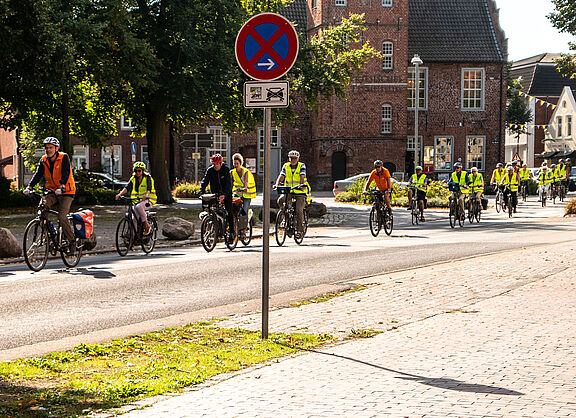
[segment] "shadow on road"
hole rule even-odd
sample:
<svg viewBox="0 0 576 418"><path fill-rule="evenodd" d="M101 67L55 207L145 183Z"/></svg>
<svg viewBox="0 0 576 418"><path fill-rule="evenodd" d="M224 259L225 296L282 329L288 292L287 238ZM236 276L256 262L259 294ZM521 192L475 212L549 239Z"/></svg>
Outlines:
<svg viewBox="0 0 576 418"><path fill-rule="evenodd" d="M106 269L94 267L89 267L91 268L87 268L65 269L57 270L58 273L67 273L71 275L82 275L91 276L97 279L109 279L117 276L115 274Z"/></svg>
<svg viewBox="0 0 576 418"><path fill-rule="evenodd" d="M0 277L5 277L10 276L15 274L11 272L10 272L0 272Z"/></svg>

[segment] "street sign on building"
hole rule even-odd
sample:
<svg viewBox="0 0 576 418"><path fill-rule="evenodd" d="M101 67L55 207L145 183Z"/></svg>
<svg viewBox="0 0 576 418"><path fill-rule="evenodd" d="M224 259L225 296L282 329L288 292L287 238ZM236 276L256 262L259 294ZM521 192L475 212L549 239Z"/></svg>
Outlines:
<svg viewBox="0 0 576 418"><path fill-rule="evenodd" d="M134 163L136 160L136 153L137 151L136 144L135 142L131 142L131 148L132 162Z"/></svg>
<svg viewBox="0 0 576 418"><path fill-rule="evenodd" d="M517 151L514 155L512 160L515 161L521 161L521 159Z"/></svg>
<svg viewBox="0 0 576 418"><path fill-rule="evenodd" d="M211 133L184 133L183 138L180 142L180 146L184 147L207 148L213 148L213 137Z"/></svg>
<svg viewBox="0 0 576 418"><path fill-rule="evenodd" d="M299 44L297 33L291 22L281 15L273 13L261 13L248 20L239 31L236 40L235 49L237 62L243 71L250 77L257 80L266 81L276 80L286 74L292 67L298 54Z"/></svg>
<svg viewBox="0 0 576 418"><path fill-rule="evenodd" d="M288 81L271 81L269 82L261 81L255 82L246 82L244 85L244 106L247 108L279 108L288 107L289 103L289 85Z"/></svg>

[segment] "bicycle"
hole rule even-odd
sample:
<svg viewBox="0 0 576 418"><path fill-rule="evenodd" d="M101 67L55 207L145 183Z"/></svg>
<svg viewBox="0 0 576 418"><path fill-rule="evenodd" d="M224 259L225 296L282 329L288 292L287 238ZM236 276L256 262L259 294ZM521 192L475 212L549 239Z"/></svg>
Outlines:
<svg viewBox="0 0 576 418"><path fill-rule="evenodd" d="M556 184L552 184L550 188L550 199L551 199L553 204L555 204L555 202L557 195L557 186Z"/></svg>
<svg viewBox="0 0 576 418"><path fill-rule="evenodd" d="M303 220L303 230L302 234L297 234L295 228L295 210L296 196L302 196L293 191L300 190L300 186L291 187L289 186L278 186L276 189L280 195L284 194L286 197L277 215L275 225L275 238L278 245L281 246L285 243L286 237L294 237L294 241L299 245L302 243L308 227L308 212L306 207L304 207Z"/></svg>
<svg viewBox="0 0 576 418"><path fill-rule="evenodd" d="M503 197L503 192L499 184L496 185L495 207L495 208L497 212L498 213L505 210L504 198Z"/></svg>
<svg viewBox="0 0 576 418"><path fill-rule="evenodd" d="M478 202L475 195L477 193L472 189L471 195L468 204L468 219L471 225L475 219L478 224L480 222L482 209L481 203Z"/></svg>
<svg viewBox="0 0 576 418"><path fill-rule="evenodd" d="M544 185L540 186L539 187L539 191L542 207L546 207L546 203L548 191L546 186Z"/></svg>
<svg viewBox="0 0 576 418"><path fill-rule="evenodd" d="M240 189L234 189L233 192L235 195L233 202L236 230L239 239L245 247L250 244L253 234L253 212L251 208L245 215L241 215L242 206L243 200L239 196Z"/></svg>
<svg viewBox="0 0 576 418"><path fill-rule="evenodd" d="M449 198L449 220L451 228L454 228L457 221L459 225L461 227L465 226L464 225L465 213L462 213L462 209L459 203L458 195L457 197L456 192L454 189L452 194Z"/></svg>
<svg viewBox="0 0 576 418"><path fill-rule="evenodd" d="M564 181L563 181L560 183L558 196L561 203L562 202L563 202L565 198L566 194L566 187Z"/></svg>
<svg viewBox="0 0 576 418"><path fill-rule="evenodd" d="M523 180L525 181L522 181L521 189L521 193L522 201L525 202L527 201L528 191L528 180Z"/></svg>
<svg viewBox="0 0 576 418"><path fill-rule="evenodd" d="M516 207L513 203L513 197L512 192L510 188L506 187L505 192L507 197L508 205L506 205L506 207L510 219L513 215L513 213L516 209Z"/></svg>
<svg viewBox="0 0 576 418"><path fill-rule="evenodd" d="M121 199L126 202L126 211L124 216L117 225L115 239L115 246L117 251L120 256L126 256L129 251L132 250L135 244L140 244L144 253L149 254L155 247L157 239L158 227L156 219L156 212L150 212L146 211L146 215L150 226L150 232L144 235L144 222L138 219L134 210L134 204L140 199L133 199L122 196Z"/></svg>
<svg viewBox="0 0 576 418"><path fill-rule="evenodd" d="M420 216L419 203L417 193L417 189L414 187L412 187L412 194L413 192L412 198L410 203L411 215L411 219L412 225L418 225L419 223Z"/></svg>
<svg viewBox="0 0 576 418"><path fill-rule="evenodd" d="M78 265L82 255L83 245L83 240L75 237L75 250L70 252L71 244L66 239L62 231L62 227L58 220L58 229L54 226L53 222L48 219L48 214L53 214L58 215L57 211L48 208L47 210L44 197L55 192L47 190L42 193L32 191L31 194L40 196L41 200L38 209L37 216L29 222L25 229L23 241L24 257L26 263L31 270L37 272L43 269L47 263L48 255L56 256L59 251L62 259L62 260L67 267L72 268ZM68 213L67 218L69 222L72 222L73 216Z"/></svg>
<svg viewBox="0 0 576 418"><path fill-rule="evenodd" d="M384 211L384 197L385 191L374 190L369 193L375 196L374 202L370 212L369 221L370 232L375 238L379 233L382 227L387 235L391 235L393 228L393 215L391 210L387 208Z"/></svg>
<svg viewBox="0 0 576 418"><path fill-rule="evenodd" d="M203 212L200 214L201 224L201 242L203 247L207 252L211 252L215 247L219 239L223 238L226 246L231 251L236 248L238 240L238 236L229 230L227 219L227 210L217 194L201 194Z"/></svg>

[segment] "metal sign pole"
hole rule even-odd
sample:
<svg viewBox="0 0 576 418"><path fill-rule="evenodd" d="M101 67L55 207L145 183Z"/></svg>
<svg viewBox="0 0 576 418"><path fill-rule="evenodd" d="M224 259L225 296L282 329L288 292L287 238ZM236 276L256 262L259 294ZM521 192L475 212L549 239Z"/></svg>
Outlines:
<svg viewBox="0 0 576 418"><path fill-rule="evenodd" d="M199 160L198 158L195 162L194 167L195 165L195 183L198 183L198 166ZM196 133L195 136L195 153L198 153L198 133Z"/></svg>
<svg viewBox="0 0 576 418"><path fill-rule="evenodd" d="M263 248L262 271L262 339L268 339L269 290L269 249L270 209L271 187L270 158L271 126L271 108L264 108L264 164L263 197Z"/></svg>

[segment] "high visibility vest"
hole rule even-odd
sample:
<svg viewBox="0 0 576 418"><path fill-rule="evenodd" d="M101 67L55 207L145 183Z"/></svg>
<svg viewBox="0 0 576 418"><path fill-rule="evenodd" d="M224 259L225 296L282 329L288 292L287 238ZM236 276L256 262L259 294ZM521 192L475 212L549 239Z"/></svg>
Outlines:
<svg viewBox="0 0 576 418"><path fill-rule="evenodd" d="M538 183L540 186L544 185L548 185L552 183L552 177L550 172L545 172L547 173L541 172L538 179Z"/></svg>
<svg viewBox="0 0 576 418"><path fill-rule="evenodd" d="M464 186L467 186L466 181L466 175L467 175L466 171L462 171L460 174L460 178L458 178L457 172L453 172L451 176L452 182L455 183L460 184L461 187L460 190L461 193L468 194L469 190L464 188Z"/></svg>
<svg viewBox="0 0 576 418"><path fill-rule="evenodd" d="M500 183L502 179L506 173L505 170L500 171L499 169L495 169L493 172L491 180L491 183Z"/></svg>
<svg viewBox="0 0 576 418"><path fill-rule="evenodd" d="M550 170L550 175L553 183L559 181L559 175L558 168L553 169L555 170Z"/></svg>
<svg viewBox="0 0 576 418"><path fill-rule="evenodd" d="M484 191L483 182L483 177L482 173L477 173L475 176L472 174L469 175L470 182L468 186L471 193L483 192Z"/></svg>
<svg viewBox="0 0 576 418"><path fill-rule="evenodd" d="M140 201L142 197L147 191L147 184L148 178L151 182L151 188L150 193L148 199L150 203L155 204L157 200L157 196L155 191L155 187L153 178L149 175L144 175L138 187L136 187L136 177L133 175L130 179L131 184L132 182L131 198Z"/></svg>
<svg viewBox="0 0 576 418"><path fill-rule="evenodd" d="M529 180L530 175L530 171L527 167L526 169L523 168L519 170L520 180L522 181Z"/></svg>
<svg viewBox="0 0 576 418"><path fill-rule="evenodd" d="M501 184L505 185L505 186L509 187L512 192L517 192L518 190L518 179L514 172L511 177L508 173L501 179Z"/></svg>
<svg viewBox="0 0 576 418"><path fill-rule="evenodd" d="M62 176L62 164L63 158L66 154L62 152L58 152L54 167L51 173L47 155L42 156L41 161L44 167L44 176L46 180L46 188L47 188L53 191L61 187L60 181ZM63 194L70 195L74 195L76 190L75 186L75 182L71 171L70 173L68 181L64 186Z"/></svg>
<svg viewBox="0 0 576 418"><path fill-rule="evenodd" d="M286 174L284 183L286 186L293 187L300 185L301 168L302 164L301 162L298 162L295 170L292 171L291 165L288 161L284 166L284 170ZM311 189L306 177L305 176L304 182L305 190L296 189L292 193L307 195L307 202L310 203L311 199L310 195Z"/></svg>
<svg viewBox="0 0 576 418"><path fill-rule="evenodd" d="M425 191L427 190L427 186L425 182L426 178L426 174L421 174L419 178L418 178L417 174L413 174L411 178L411 183L415 188L419 190Z"/></svg>
<svg viewBox="0 0 576 418"><path fill-rule="evenodd" d="M567 171L566 169L566 165L562 165L564 166L558 166L557 168L559 175L559 179L562 180L566 180Z"/></svg>
<svg viewBox="0 0 576 418"><path fill-rule="evenodd" d="M248 189L242 192L241 197L248 199L252 199L256 197L256 186L254 177L250 171L246 168L242 166L242 176L238 175L236 168L232 170L233 176L233 188L242 188L246 187ZM243 182L243 179L247 172L248 179L248 183L246 186Z"/></svg>

